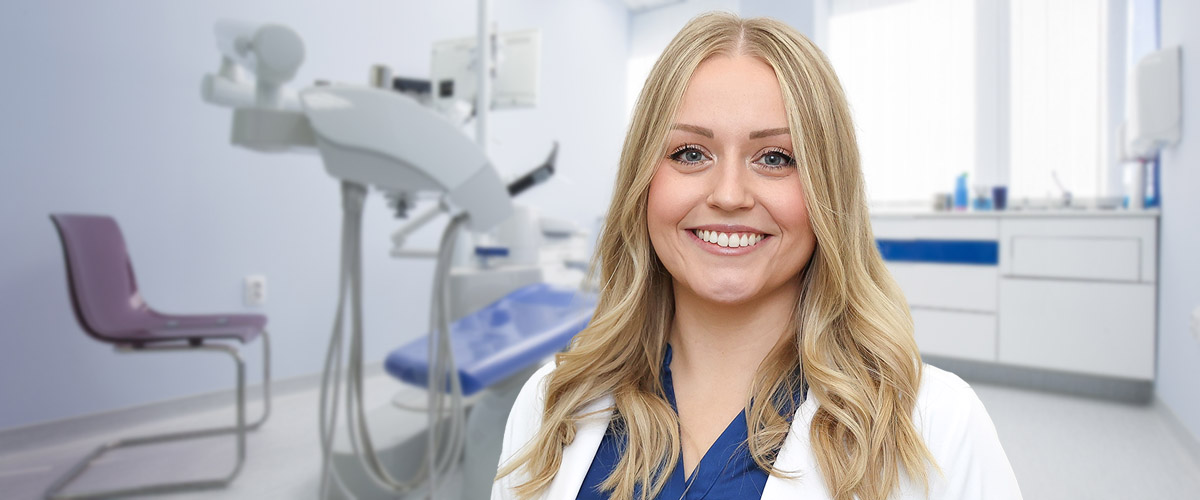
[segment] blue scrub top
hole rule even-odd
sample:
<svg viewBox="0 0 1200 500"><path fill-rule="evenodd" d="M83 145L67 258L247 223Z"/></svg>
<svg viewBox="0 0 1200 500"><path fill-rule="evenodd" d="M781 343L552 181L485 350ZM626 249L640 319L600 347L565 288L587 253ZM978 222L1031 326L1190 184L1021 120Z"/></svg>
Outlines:
<svg viewBox="0 0 1200 500"><path fill-rule="evenodd" d="M760 499L769 474L759 467L750 454L747 442L748 428L744 411L739 413L705 453L689 478L684 478L682 453L663 490L654 498L662 500L740 499ZM577 500L610 500L609 492L600 491L600 485L615 468L621 457L620 450L625 446L625 437L611 423L604 436L577 496ZM662 384L671 407L678 412L670 367L673 351L668 343L663 361L662 374ZM802 386L795 396L793 408L786 417L790 422L795 409L803 399L805 390ZM639 487L635 492L635 499L640 493Z"/></svg>

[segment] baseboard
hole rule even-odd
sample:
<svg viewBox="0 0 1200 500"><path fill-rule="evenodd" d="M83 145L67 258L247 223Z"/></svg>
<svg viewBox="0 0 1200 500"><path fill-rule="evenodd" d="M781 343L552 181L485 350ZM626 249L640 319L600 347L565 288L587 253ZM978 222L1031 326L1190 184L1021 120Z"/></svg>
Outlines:
<svg viewBox="0 0 1200 500"><path fill-rule="evenodd" d="M1153 403L1156 408L1164 416L1164 420L1168 427L1196 465L1200 467L1200 436L1195 435L1185 426L1171 407L1156 396Z"/></svg>
<svg viewBox="0 0 1200 500"><path fill-rule="evenodd" d="M0 448L4 454L15 453L56 445L116 432L140 425L193 413L234 407L236 388L188 396L123 408L0 430ZM320 372L271 381L271 399L306 390L313 390L319 387L321 376ZM247 418L251 419L260 414L262 389L261 383L246 385ZM381 361L363 364L364 376L371 377L385 373Z"/></svg>
<svg viewBox="0 0 1200 500"><path fill-rule="evenodd" d="M1143 405L1149 405L1154 400L1154 387L1152 381L1129 379L1072 373L936 356L923 355L925 363L953 372L969 382L990 383L1122 402Z"/></svg>

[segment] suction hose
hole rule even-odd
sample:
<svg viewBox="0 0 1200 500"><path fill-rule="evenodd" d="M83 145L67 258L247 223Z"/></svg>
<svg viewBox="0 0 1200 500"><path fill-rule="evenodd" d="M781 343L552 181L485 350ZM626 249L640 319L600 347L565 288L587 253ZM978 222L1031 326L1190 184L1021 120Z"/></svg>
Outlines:
<svg viewBox="0 0 1200 500"><path fill-rule="evenodd" d="M331 479L347 497L353 498L332 462L332 446L338 418L337 404L341 391L345 388L345 414L352 449L373 482L383 490L399 494L408 493L425 484L429 484L430 498L436 499L440 482L461 460L465 446L466 428L461 382L458 376L450 339L449 287L448 282L458 228L466 222L466 214L453 215L442 234L433 286L429 344L427 453L420 469L407 481L397 480L383 465L375 449L367 423L363 400L363 334L361 237L363 209L367 190L365 186L349 182L342 182L343 210L342 238L337 307L321 380L319 415L320 438L323 456L319 498L328 498ZM347 302L349 302L350 330L348 340L344 332Z"/></svg>

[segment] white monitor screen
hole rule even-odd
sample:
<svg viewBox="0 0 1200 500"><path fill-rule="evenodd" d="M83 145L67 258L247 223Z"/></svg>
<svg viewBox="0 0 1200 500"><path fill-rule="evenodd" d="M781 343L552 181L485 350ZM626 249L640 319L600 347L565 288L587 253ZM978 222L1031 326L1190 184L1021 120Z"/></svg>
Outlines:
<svg viewBox="0 0 1200 500"><path fill-rule="evenodd" d="M492 82L492 109L534 107L537 101L540 60L540 32L536 30L526 30L499 34L496 38L496 49L495 72ZM431 72L432 90L435 101L447 100L472 102L476 99L477 77L475 50L476 38L459 38L434 43Z"/></svg>

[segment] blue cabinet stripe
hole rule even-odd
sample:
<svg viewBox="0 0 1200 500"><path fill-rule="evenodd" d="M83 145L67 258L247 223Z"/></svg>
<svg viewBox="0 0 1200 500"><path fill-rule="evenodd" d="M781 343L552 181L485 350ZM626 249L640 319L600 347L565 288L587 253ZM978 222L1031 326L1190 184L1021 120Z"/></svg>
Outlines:
<svg viewBox="0 0 1200 500"><path fill-rule="evenodd" d="M889 261L981 265L998 265L998 242L979 240L933 240L923 239L907 240L877 239L876 243L884 259Z"/></svg>

